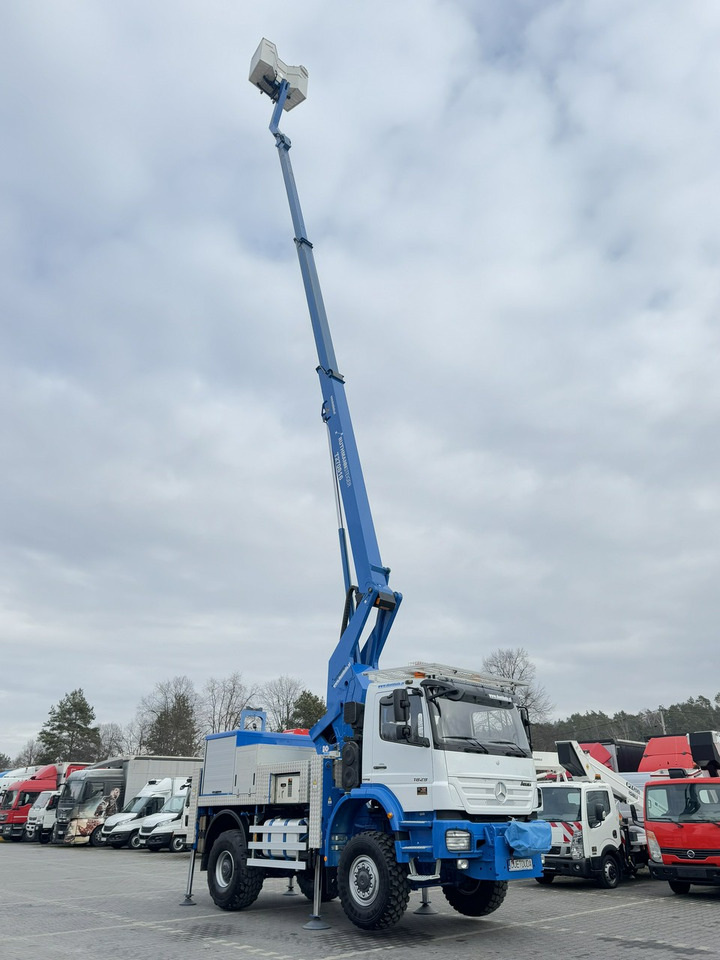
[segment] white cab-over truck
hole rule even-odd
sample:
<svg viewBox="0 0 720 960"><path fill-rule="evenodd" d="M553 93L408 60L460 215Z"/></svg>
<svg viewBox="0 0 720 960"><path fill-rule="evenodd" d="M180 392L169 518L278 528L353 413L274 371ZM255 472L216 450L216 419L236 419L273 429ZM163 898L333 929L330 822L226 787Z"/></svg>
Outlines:
<svg viewBox="0 0 720 960"><path fill-rule="evenodd" d="M558 765L554 768L546 762L538 763L538 771L558 778L553 782L541 780L539 784L542 798L542 809L538 815L552 827L552 848L545 854L543 874L536 880L547 885L560 875L593 879L606 888L616 887L623 876L631 876L649 861L644 827L637 814L642 811L643 794L641 790L582 750L577 741L558 741L557 746Z"/></svg>
<svg viewBox="0 0 720 960"><path fill-rule="evenodd" d="M30 841L36 841L45 844L50 842L56 819L58 798L61 790L54 791L43 791L30 809L25 827L25 838Z"/></svg>

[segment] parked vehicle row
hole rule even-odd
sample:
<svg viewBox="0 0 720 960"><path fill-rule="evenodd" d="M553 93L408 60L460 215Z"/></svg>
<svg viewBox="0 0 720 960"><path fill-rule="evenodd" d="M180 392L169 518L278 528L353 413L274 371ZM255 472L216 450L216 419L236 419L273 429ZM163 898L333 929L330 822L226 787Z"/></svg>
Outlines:
<svg viewBox="0 0 720 960"><path fill-rule="evenodd" d="M699 731L684 738L667 738L683 741L687 749L674 748L674 757L660 750L664 762L685 764L643 773L617 774L574 741L557 742L556 764L550 755L535 755L543 803L538 815L550 823L552 830L552 849L544 856L543 874L536 880L548 885L561 875L595 879L603 887L613 887L647 865L652 878L667 881L674 894L687 894L693 884L720 886L720 733ZM642 778L642 784L628 780Z"/></svg>
<svg viewBox="0 0 720 960"><path fill-rule="evenodd" d="M140 756L122 756L108 759L95 764L60 763L40 768L28 779L8 784L0 803L0 836L11 841L31 840L43 843L53 842L68 845L99 845L107 843L113 848L146 846L150 849L183 849L186 841L180 822L193 777L197 780L201 765L200 758Z"/></svg>
<svg viewBox="0 0 720 960"><path fill-rule="evenodd" d="M163 781L151 781L118 813L113 815L106 820L102 830L102 844L117 849L128 847L132 849L146 848L155 851L166 848L176 853L187 848L187 818L183 818L183 813L188 804L192 779L167 778ZM30 810L25 828L24 840L51 843L60 791L46 791L40 795Z"/></svg>

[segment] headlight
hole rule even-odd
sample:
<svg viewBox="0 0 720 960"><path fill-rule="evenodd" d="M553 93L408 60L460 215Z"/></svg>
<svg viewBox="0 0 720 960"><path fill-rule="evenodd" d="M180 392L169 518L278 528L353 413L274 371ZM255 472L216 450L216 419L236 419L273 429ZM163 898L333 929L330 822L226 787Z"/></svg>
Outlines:
<svg viewBox="0 0 720 960"><path fill-rule="evenodd" d="M452 851L466 851L470 850L470 842L471 838L469 832L465 830L452 829L445 832L447 850Z"/></svg>
<svg viewBox="0 0 720 960"><path fill-rule="evenodd" d="M648 830L646 834L648 849L651 859L656 862L662 862L662 856L661 849L655 836L654 833Z"/></svg>

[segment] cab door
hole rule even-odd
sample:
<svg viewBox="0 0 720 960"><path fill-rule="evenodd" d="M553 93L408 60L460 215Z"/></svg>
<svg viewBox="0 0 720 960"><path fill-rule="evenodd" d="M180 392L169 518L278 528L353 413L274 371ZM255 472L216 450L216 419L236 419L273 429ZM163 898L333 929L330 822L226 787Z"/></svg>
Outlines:
<svg viewBox="0 0 720 960"><path fill-rule="evenodd" d="M363 763L363 783L382 783L394 792L405 812L432 810L433 756L429 734L430 730L424 698L419 691L412 688L406 691L408 700L407 715L403 720L397 720L392 691L382 696L380 690L375 698L373 709L366 714L364 738L365 748L370 747L368 761Z"/></svg>
<svg viewBox="0 0 720 960"><path fill-rule="evenodd" d="M588 847L587 852L588 856L599 856L607 846L612 846L617 849L620 845L620 837L619 822L615 807L614 800L607 787L587 790L586 797L587 841Z"/></svg>

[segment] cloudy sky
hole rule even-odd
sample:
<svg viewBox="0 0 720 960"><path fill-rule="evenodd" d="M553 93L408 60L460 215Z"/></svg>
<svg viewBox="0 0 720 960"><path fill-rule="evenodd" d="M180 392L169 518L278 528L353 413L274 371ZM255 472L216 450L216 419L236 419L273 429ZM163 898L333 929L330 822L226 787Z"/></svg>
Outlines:
<svg viewBox="0 0 720 960"><path fill-rule="evenodd" d="M423 658L475 667L497 647L526 647L561 717L578 710L633 711L720 690L716 633L720 568L718 309L720 298L720 8L710 0L394 0L238 2L50 0L3 4L0 13L0 750L12 755L39 731L51 704L80 685L103 722L126 723L155 683L185 673L197 684L239 670L250 683L289 674L324 696L327 658L337 639L343 601L331 477L312 339L270 121L271 102L247 83L249 60L263 35L274 41L283 60L309 69L309 100L282 118L352 412L383 558L405 599L381 662L387 666Z"/></svg>

